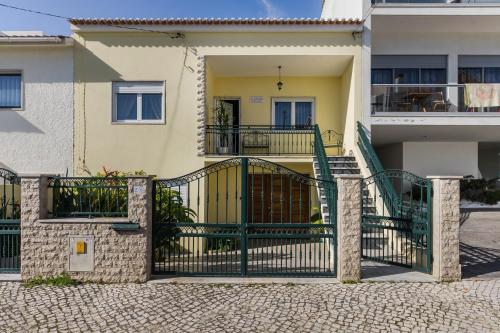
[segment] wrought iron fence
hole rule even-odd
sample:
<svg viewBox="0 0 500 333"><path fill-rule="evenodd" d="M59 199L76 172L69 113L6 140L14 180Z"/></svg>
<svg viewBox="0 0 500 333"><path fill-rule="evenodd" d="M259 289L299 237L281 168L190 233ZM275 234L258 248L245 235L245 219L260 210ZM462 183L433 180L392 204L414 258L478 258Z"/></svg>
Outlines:
<svg viewBox="0 0 500 333"><path fill-rule="evenodd" d="M431 181L401 170L385 170L363 180L364 189L363 194L363 206L376 207L376 210L363 209L362 226L362 241L363 257L373 260L414 268L425 272L431 272L432 249L431 236L432 229L431 216L431 194L432 186ZM388 197L380 183L389 182L397 197Z"/></svg>
<svg viewBox="0 0 500 333"><path fill-rule="evenodd" d="M257 156L280 155L313 155L314 126L287 126L247 125L235 126L227 128L223 128L215 125L207 125L205 133L206 154L211 155L234 155Z"/></svg>
<svg viewBox="0 0 500 333"><path fill-rule="evenodd" d="M15 173L5 169L0 169L0 272L17 272L20 268L20 180Z"/></svg>
<svg viewBox="0 0 500 333"><path fill-rule="evenodd" d="M334 213L324 221L320 206L319 193L333 193L335 184L303 175L279 165L255 158L234 158L211 165L182 177L155 181L155 200L153 232L154 245L153 256L153 269L155 273L186 275L334 275L336 259L335 241L336 221Z"/></svg>
<svg viewBox="0 0 500 333"><path fill-rule="evenodd" d="M55 177L49 179L49 188L52 194L52 206L49 210L49 215L54 218L71 217L84 217L88 218L105 217L126 217L128 214L128 190L127 179L122 177Z"/></svg>

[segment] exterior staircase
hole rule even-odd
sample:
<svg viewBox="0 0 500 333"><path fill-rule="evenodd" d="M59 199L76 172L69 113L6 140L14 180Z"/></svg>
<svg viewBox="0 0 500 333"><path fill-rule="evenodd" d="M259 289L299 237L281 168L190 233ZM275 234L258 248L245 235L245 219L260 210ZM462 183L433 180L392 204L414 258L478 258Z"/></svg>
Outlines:
<svg viewBox="0 0 500 333"><path fill-rule="evenodd" d="M329 167L333 178L343 175L359 175L362 174L355 156L327 156ZM363 214L374 213L376 210L373 200L369 193L368 189L364 188L363 191ZM329 219L325 196L321 187L318 187L318 194L321 205L321 212L324 223L328 223ZM313 162L314 177L317 178L322 179L321 171L318 164L316 157L314 157Z"/></svg>

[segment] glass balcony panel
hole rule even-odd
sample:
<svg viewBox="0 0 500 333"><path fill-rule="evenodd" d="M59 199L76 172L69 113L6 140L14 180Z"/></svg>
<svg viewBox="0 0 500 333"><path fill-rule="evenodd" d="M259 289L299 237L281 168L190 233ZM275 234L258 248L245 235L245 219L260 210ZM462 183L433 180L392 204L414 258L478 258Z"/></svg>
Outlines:
<svg viewBox="0 0 500 333"><path fill-rule="evenodd" d="M448 88L445 86L429 85L372 85L372 113L387 112L448 112L452 109L451 104L448 100Z"/></svg>
<svg viewBox="0 0 500 333"><path fill-rule="evenodd" d="M397 113L428 113L430 116L432 113L465 112L475 113L480 112L495 112L500 114L500 106L484 107L471 107L466 104L466 92L464 84L448 84L444 85L422 84L418 85L398 84L373 84L371 102L372 114ZM493 87L488 91L496 91L498 87ZM491 105L490 101L488 100L485 103ZM494 98L491 102L494 103Z"/></svg>

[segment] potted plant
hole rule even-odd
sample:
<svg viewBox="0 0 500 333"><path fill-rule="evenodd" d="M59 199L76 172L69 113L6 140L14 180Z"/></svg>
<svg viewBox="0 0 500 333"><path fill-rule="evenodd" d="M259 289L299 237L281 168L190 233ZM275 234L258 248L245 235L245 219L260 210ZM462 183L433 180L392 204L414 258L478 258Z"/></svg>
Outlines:
<svg viewBox="0 0 500 333"><path fill-rule="evenodd" d="M215 119L217 128L218 136L218 142L217 149L219 154L227 155L229 152L229 132L229 115L227 112L226 107L224 102L220 101L217 105L215 112Z"/></svg>

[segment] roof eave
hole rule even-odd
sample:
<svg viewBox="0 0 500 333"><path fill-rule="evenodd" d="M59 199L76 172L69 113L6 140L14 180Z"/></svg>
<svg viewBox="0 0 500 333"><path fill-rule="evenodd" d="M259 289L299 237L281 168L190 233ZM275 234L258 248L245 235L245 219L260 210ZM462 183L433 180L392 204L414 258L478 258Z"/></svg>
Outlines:
<svg viewBox="0 0 500 333"><path fill-rule="evenodd" d="M73 39L69 37L61 36L32 37L10 36L0 37L0 45L42 45L65 46L73 46Z"/></svg>
<svg viewBox="0 0 500 333"><path fill-rule="evenodd" d="M99 24L93 25L89 24L81 25L72 24L70 29L74 32L152 32L183 32L187 33L192 32L359 32L363 30L363 24L324 25L136 25L105 25Z"/></svg>

